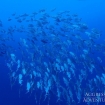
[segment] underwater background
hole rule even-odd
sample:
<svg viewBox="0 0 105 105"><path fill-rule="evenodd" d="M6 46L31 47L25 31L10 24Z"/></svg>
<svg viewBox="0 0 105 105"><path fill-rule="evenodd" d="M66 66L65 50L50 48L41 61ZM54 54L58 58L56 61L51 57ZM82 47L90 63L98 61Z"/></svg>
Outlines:
<svg viewBox="0 0 105 105"><path fill-rule="evenodd" d="M105 40L105 0L37 0L1 0L0 3L0 105L104 105L105 103Z"/></svg>

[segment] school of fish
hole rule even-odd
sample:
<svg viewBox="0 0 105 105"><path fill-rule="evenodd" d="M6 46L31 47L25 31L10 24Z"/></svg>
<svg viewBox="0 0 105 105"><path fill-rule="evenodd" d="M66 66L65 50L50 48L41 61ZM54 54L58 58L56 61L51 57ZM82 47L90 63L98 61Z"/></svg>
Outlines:
<svg viewBox="0 0 105 105"><path fill-rule="evenodd" d="M38 11L31 14L25 13L21 15L14 13L9 17L7 21L8 27L4 25L2 20L0 20L0 56L5 58L6 65L10 72L9 75L12 89L15 84L18 84L20 87L20 95L23 88L26 92L26 95L34 94L36 102L35 104L40 105L47 101L48 105L50 105L51 97L55 97L55 103L61 105L63 101L67 105L76 105L84 101L85 94L89 92L93 93L96 92L104 92L105 90L105 40L101 38L103 34L98 30L94 28L90 30L87 24L83 23L81 18L79 18L77 14L71 14L70 11L66 11L55 13L55 9L51 10L49 14L43 9ZM95 102L97 103L92 103L92 105L98 105L99 101ZM91 102L86 102L87 105L91 105ZM97 98L101 98L98 95Z"/></svg>

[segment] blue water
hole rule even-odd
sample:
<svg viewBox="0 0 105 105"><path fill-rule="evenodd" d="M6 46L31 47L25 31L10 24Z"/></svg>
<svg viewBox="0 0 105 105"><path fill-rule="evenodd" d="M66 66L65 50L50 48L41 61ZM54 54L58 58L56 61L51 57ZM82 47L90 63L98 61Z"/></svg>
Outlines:
<svg viewBox="0 0 105 105"><path fill-rule="evenodd" d="M69 11L70 11L70 15L77 14L79 18L81 18L83 23L85 23L89 28L89 32L92 28L96 28L101 33L101 37L97 40L96 39L96 43L103 44L104 43L105 35L105 1L103 0L38 0L40 1L34 0L1 0L0 3L0 20L2 21L3 27L4 30L8 30L8 27L16 25L15 26L17 27L21 25L14 20L10 22L8 20L9 18L13 18L10 14L16 13L18 16L25 13L27 14L31 14L38 11L42 9L45 9L48 14L53 15L57 14L58 12ZM9 68L7 67L7 63L10 62L10 55L9 57L7 53L5 54L0 56L0 105L41 105L48 105L48 100L47 98L44 102L43 99L45 98L42 98L39 103L39 101L41 92L43 91L38 91L36 92L36 96L37 98L35 100L35 94L33 91L28 93L26 91L26 85L20 86L17 82L11 87L12 82L11 84L10 80L11 74ZM7 47L5 47L6 51L10 53L14 53L15 52L17 60L18 59L22 59L21 52L22 51L26 51L25 46L22 50L16 49L18 45L17 43L20 38L26 38L26 33L25 33L18 32L14 33L13 38L15 42L11 40L9 41L3 41L2 38L5 40L5 38L8 34L6 33L2 35L0 32L0 45L2 42L7 45ZM89 74L87 78L87 79L91 79L97 75L101 78L103 72L104 74L105 72L103 69L105 64L105 55L102 54L105 52L105 45L103 50L102 47L99 52L96 50L94 55L89 54L91 55L89 56L95 60L95 65L96 71L93 71L92 76ZM66 99L62 101L57 103L56 100L57 100L56 93L56 88L54 88L55 90L50 91L50 98L49 105L70 105L66 103ZM88 105L84 102L78 103L76 97L74 97L74 101L75 101L72 105ZM96 88L97 89L92 92L94 92L101 87L103 87L101 92L104 93L105 91L105 85L102 84L97 82L100 86ZM75 77L78 76L83 65L75 65L78 67L78 71ZM72 49L68 49L77 54L77 59L81 53L81 51L77 51ZM25 58L24 56L24 61L30 63L31 61L32 60L28 59L28 54L27 52ZM48 62L54 63L53 58L48 58L50 59L45 59L46 62L50 61ZM101 66L98 65L100 65L99 61L97 61L96 57L100 57L102 60ZM69 85L70 88L74 88L72 87L76 81L72 79L72 84ZM13 49L8 49L8 48L8 44L12 45ZM81 85L85 85L88 84L87 80L82 82L84 83ZM44 43L36 43L36 46L42 46L42 44ZM63 77L63 73L59 73L59 78ZM59 49L59 46L58 49L54 50L55 56ZM16 71L17 66L16 64L13 68L14 71ZM92 102L91 101L90 105L96 105L96 103ZM104 105L105 103L105 102L100 102L99 105ZM31 48L30 52L32 53L35 50ZM50 49L51 52L50 45L46 45L48 46L46 48ZM37 53L35 57L39 57L39 53ZM42 47L42 51L44 52L46 50ZM65 59L62 56L62 63ZM54 13L50 11L54 9L55 9ZM73 94L75 94L75 90L73 89ZM87 58L85 62L89 62ZM64 86L65 87L63 82L62 81L62 86ZM45 94L43 93L42 97L44 97ZM37 61L39 67L41 66L40 65ZM24 23L25 26L28 23ZM75 60L73 63L76 64ZM37 64L33 65L36 67ZM86 90L87 92L91 90ZM61 38L62 40L63 42L63 38ZM95 88L93 85L94 89L96 89ZM56 72L52 73L55 74L55 73ZM104 80L105 82L105 77Z"/></svg>

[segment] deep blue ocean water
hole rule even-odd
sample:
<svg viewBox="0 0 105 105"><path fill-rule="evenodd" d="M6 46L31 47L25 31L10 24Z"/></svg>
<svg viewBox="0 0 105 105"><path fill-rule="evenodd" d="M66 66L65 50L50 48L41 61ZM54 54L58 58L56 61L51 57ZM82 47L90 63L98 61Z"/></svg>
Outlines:
<svg viewBox="0 0 105 105"><path fill-rule="evenodd" d="M92 56L90 53L90 57L94 59L95 70L93 71L93 75L87 74L87 79L89 80L84 80L82 84L83 85L85 85L85 83L90 84L86 81L90 80L97 75L101 78L103 72L104 75L105 71L105 52L105 42L104 44L105 38L105 1L103 0L38 0L40 1L34 0L1 0L0 3L0 19L2 22L3 27L0 27L1 29L0 30L4 29L6 32L8 29L8 27L13 26L19 27L21 23L18 23L14 20L10 22L7 20L15 18L11 16L11 14L16 13L16 15L20 16L22 14L31 14L38 11L42 9L45 9L46 13L50 14L55 16L56 13L66 11L70 11L69 15L77 14L79 18L81 18L83 23L85 23L89 28L89 32L92 28L96 28L101 33L101 37L94 43L103 44L104 48L100 47L99 50L101 51L97 52L99 51L93 49L95 53ZM40 95L42 93L42 97L46 97L44 92L43 94L41 90L37 91L36 92L36 96L37 98L35 100L35 93L34 91L27 93L26 90L26 85L24 84L21 86L19 86L18 82L15 83L11 89L11 84L13 84L13 80L11 83L10 80L11 75L10 70L7 66L7 63L11 61L11 57L9 56L10 54L15 52L16 56L17 59L21 59L21 51L26 51L25 46L22 50L17 49L18 44L17 43L19 38L27 38L26 33L19 32L15 32L13 35L12 39L8 41L5 41L5 37L6 37L11 34L6 33L2 33L2 31L1 30L0 37L0 44L3 43L7 46L0 46L0 52L2 52L3 47L6 52L6 54L1 54L0 59L0 105L40 105L41 102L41 105L66 105L87 105L85 101L84 103L82 98L80 103L78 103L74 95L74 101L76 101L72 104L67 104L66 99L62 101L57 103L56 101L57 99L56 94L56 88L54 88L55 90L51 90L50 95L50 99L49 104L48 104L48 100L47 98L44 102L43 100L44 98L42 98L39 103ZM102 93L105 93L105 84L102 84L102 81L99 82L97 79L97 84L101 86L99 86L95 87L93 82L91 88L93 87L94 88L93 92L97 92L98 91ZM74 61L73 63L77 66L78 66L78 71L75 77L74 78L78 81L77 77L83 65L78 64ZM28 55L29 51L24 57L24 61L31 63L30 58L28 62L28 57L30 54ZM72 48L69 50L77 54L77 59L78 57L81 53L81 51L72 50ZM72 89L76 81L72 78L72 82L70 82L69 87ZM48 60L46 57L44 61L54 63L53 58L50 57ZM59 80L61 78L63 78L64 74L60 73L58 74ZM40 46L45 43L47 43L48 42L44 42L42 43L37 43L35 47ZM102 63L96 60L98 58L96 57L100 57L102 59ZM17 66L16 64L13 68L14 72L16 71ZM48 44L47 49L51 49L47 51L53 51ZM13 49L12 48L8 49L8 44L12 45ZM105 103L105 102L99 102L99 105L104 105ZM91 101L90 105L97 105L96 103L92 102ZM31 49L30 49L31 54L35 50ZM38 59L37 57L39 57L38 52L35 57ZM87 59L84 61L89 63L89 59ZM91 90L85 89L85 93ZM38 63L37 61L39 67L41 67L41 65L39 65L43 62ZM75 89L72 90L73 94L75 94ZM33 69L37 69L35 68L37 64L36 63L33 68ZM62 84L61 82L63 88L63 85L65 89L65 87L63 81ZM55 52L53 53L57 53L58 49L57 48ZM42 51L44 52L45 51L42 46ZM65 58L64 60L62 56L61 61L65 60ZM54 9L54 13L50 11ZM80 59L80 62L85 62L82 60ZM99 87L103 87L101 91ZM28 23L23 23L24 26ZM52 74L56 74L55 72ZM42 80L44 79L42 76ZM81 90L83 87L82 85ZM29 66L25 67L28 68L28 67ZM52 84L56 85L53 83L52 83ZM90 39L85 39L88 40ZM30 43L29 44L31 47ZM105 77L104 80L105 82Z"/></svg>

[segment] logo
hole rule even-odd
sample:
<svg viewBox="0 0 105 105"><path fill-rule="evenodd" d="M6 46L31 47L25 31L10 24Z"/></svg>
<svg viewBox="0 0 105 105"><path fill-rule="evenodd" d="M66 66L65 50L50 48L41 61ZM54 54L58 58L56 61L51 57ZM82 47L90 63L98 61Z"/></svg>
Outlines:
<svg viewBox="0 0 105 105"><path fill-rule="evenodd" d="M85 93L84 97L83 98L83 102L87 102L85 103L91 102L89 103L94 102L98 103L101 102L105 102L105 93Z"/></svg>

